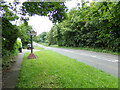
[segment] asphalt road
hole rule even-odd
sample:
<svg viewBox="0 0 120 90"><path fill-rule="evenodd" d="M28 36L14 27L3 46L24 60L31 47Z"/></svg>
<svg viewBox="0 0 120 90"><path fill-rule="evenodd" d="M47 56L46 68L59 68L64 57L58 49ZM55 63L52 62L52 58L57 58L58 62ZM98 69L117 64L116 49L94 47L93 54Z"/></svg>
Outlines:
<svg viewBox="0 0 120 90"><path fill-rule="evenodd" d="M91 65L98 69L102 70L106 72L116 76L120 78L120 62L118 62L118 56L116 55L109 54L97 52L90 51L84 50L80 50L68 49L60 48L48 47L38 44L34 42L33 45L34 45L45 48L45 49L52 50L59 53L64 55L75 59L81 62L83 62L89 65Z"/></svg>

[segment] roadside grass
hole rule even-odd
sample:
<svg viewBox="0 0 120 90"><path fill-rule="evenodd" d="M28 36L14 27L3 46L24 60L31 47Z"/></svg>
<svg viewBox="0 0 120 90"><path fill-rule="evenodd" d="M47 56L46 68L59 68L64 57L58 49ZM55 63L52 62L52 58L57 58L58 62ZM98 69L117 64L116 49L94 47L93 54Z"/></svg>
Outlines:
<svg viewBox="0 0 120 90"><path fill-rule="evenodd" d="M118 78L102 71L95 68L93 66L87 65L74 59L72 59L68 57L57 53L52 51L39 48L41 50L38 52L33 53L39 58L37 59L29 59L28 61L27 56L30 54L28 53L25 54L20 73L20 76L17 83L16 88L118 88Z"/></svg>
<svg viewBox="0 0 120 90"><path fill-rule="evenodd" d="M49 46L48 43L38 43L45 46Z"/></svg>
<svg viewBox="0 0 120 90"><path fill-rule="evenodd" d="M98 52L107 53L116 55L120 55L120 52L114 52L108 49L95 48L83 47L70 47L62 46L54 45L50 45L50 47L64 48L72 49L83 50L93 51ZM40 43L40 44L48 47L48 43Z"/></svg>
<svg viewBox="0 0 120 90"><path fill-rule="evenodd" d="M63 47L53 45L52 47L65 48L72 49L76 49L85 50L98 52L107 53L117 55L119 55L118 52L114 52L107 49L95 48L83 47L69 47L61 46Z"/></svg>
<svg viewBox="0 0 120 90"><path fill-rule="evenodd" d="M36 46L34 46L34 49L39 50L44 50L44 48Z"/></svg>

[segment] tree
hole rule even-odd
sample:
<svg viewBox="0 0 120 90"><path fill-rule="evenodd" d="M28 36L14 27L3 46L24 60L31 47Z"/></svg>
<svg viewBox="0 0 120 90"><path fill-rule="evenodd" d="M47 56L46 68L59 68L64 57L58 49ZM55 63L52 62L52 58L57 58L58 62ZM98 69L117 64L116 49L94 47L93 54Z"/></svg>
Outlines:
<svg viewBox="0 0 120 90"><path fill-rule="evenodd" d="M33 31L32 26L24 24L23 24L19 26L20 33L19 37L21 38L22 43L22 47L25 48L26 48L27 44L31 42L31 38L30 37L27 33L31 31L32 29Z"/></svg>
<svg viewBox="0 0 120 90"><path fill-rule="evenodd" d="M47 42L46 41L47 32L42 32L40 35L41 42L43 43Z"/></svg>
<svg viewBox="0 0 120 90"><path fill-rule="evenodd" d="M19 30L17 26L13 25L9 22L10 21L4 18L2 18L2 43L3 49L4 49L12 51L13 49L14 44L16 40L19 35Z"/></svg>
<svg viewBox="0 0 120 90"><path fill-rule="evenodd" d="M9 4L4 3L6 2L2 2L0 3L1 7L0 9L1 13L1 16L9 20L9 21L13 21L19 19L19 17L17 15L17 10L16 6L20 3L18 2L13 2L13 4L9 3Z"/></svg>
<svg viewBox="0 0 120 90"><path fill-rule="evenodd" d="M22 13L20 13L24 16L28 15L31 16L36 15L34 14L42 16L48 16L49 18L53 23L60 22L64 19L66 19L66 15L67 17L66 13L68 9L67 8L64 4L64 2L24 2L22 5L22 9L21 7ZM24 17L21 18L24 19Z"/></svg>
<svg viewBox="0 0 120 90"><path fill-rule="evenodd" d="M52 45L57 44L56 38L54 36L54 31L56 28L55 24L47 34L48 45Z"/></svg>
<svg viewBox="0 0 120 90"><path fill-rule="evenodd" d="M40 43L45 43L47 39L46 40L47 34L47 32L43 32L39 35L34 37L33 40Z"/></svg>
<svg viewBox="0 0 120 90"><path fill-rule="evenodd" d="M63 21L60 23L56 25L56 28L52 27L55 29L51 32L54 32L50 35L54 34L53 35L56 39L58 45L61 46L65 46L86 47L95 48L108 49L116 52L120 49L118 46L120 42L119 43L120 37L119 38L120 32L119 33L120 24L120 10L117 9L120 8L120 2L114 2L116 3L110 2L93 2L89 4L91 5L89 6L85 5L85 4L79 9L77 9L73 8L68 14L68 18Z"/></svg>
<svg viewBox="0 0 120 90"><path fill-rule="evenodd" d="M28 18L26 17L27 15L32 16L36 14L42 16L48 16L50 20L52 20L53 23L60 22L64 19L66 18L67 7L64 5L64 2L25 2L22 4L22 8L20 9L21 11L22 12L18 13L16 6L20 3L17 2L9 3L9 5L8 5L4 2L2 2L1 5L1 9L0 9L2 12L2 17L5 17L3 18L10 20L8 21L12 21L15 20L19 18L17 15L18 14L19 14L23 15L20 17L22 21L23 19L24 23L25 24L27 25L28 23L27 22Z"/></svg>
<svg viewBox="0 0 120 90"><path fill-rule="evenodd" d="M26 21L30 19L26 16L32 16L36 14L42 16L48 16L50 20L52 20L53 23L60 22L64 19L66 18L66 13L67 9L63 2L57 2L59 3L53 2L24 2L21 9L18 12L17 6L19 3L20 2L15 2L7 4L5 4L7 3L3 1L1 2L0 0L0 6L1 6L0 10L0 14L2 17L2 28L3 26L2 31L3 31L2 34L2 56L8 56L10 60L10 56L15 53L18 49L16 42L17 38L19 37L21 38L23 43L22 45L24 46L28 43L29 43L30 40L28 34L27 36L27 31L33 27L29 26L28 27L28 22ZM19 27L15 25L12 25L11 21L15 21L15 20L19 19L19 18L24 21L24 25L19 26ZM6 61L4 59L2 60L5 61L6 64ZM10 61L11 60L7 61L10 62ZM7 58L6 60L8 60ZM45 40L45 37L44 38Z"/></svg>

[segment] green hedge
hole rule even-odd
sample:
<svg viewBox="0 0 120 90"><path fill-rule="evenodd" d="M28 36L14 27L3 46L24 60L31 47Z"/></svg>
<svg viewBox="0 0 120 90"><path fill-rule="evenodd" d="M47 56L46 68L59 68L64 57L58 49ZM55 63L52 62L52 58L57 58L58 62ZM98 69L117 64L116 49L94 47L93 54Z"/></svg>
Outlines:
<svg viewBox="0 0 120 90"><path fill-rule="evenodd" d="M10 65L11 62L13 62L12 58L17 55L18 51L18 47L20 47L20 41L17 41L17 39L19 36L20 32L17 26L11 24L9 20L6 18L2 17L2 65L3 67L9 65Z"/></svg>
<svg viewBox="0 0 120 90"><path fill-rule="evenodd" d="M13 50L9 51L11 50L7 50L3 48L2 51L3 55L4 54L2 58L2 66L4 67L8 66L13 62L13 58L18 54L18 49L21 45L21 42L18 40L16 40L15 44L14 42Z"/></svg>

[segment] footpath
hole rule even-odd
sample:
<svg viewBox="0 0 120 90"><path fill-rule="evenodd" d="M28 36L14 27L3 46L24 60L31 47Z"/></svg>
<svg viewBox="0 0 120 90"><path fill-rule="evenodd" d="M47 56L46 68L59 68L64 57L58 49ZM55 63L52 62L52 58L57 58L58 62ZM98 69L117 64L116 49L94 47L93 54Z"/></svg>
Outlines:
<svg viewBox="0 0 120 90"><path fill-rule="evenodd" d="M10 70L7 70L5 74L2 78L2 87L3 89L12 88L12 89L16 87L16 84L19 77L19 74L21 67L24 55L26 52L30 52L30 50L28 50L24 49L21 54L20 52L17 57L15 59L16 62L15 62ZM35 50L33 51L37 51L39 50Z"/></svg>

